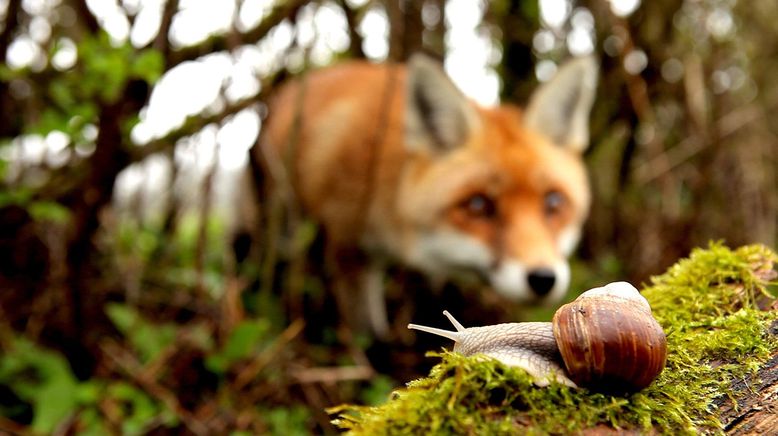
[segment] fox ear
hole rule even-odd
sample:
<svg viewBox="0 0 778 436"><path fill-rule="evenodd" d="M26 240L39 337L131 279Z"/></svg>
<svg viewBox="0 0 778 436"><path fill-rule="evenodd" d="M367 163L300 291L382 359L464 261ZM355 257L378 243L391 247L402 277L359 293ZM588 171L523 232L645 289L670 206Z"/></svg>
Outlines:
<svg viewBox="0 0 778 436"><path fill-rule="evenodd" d="M477 114L470 102L454 85L437 62L425 55L415 54L409 59L406 89L406 122L405 133L407 147L413 151L427 150L434 152L451 150L463 144L471 133L477 122Z"/></svg>
<svg viewBox="0 0 778 436"><path fill-rule="evenodd" d="M589 146L589 117L595 95L598 76L598 67L593 56L587 56L572 60L562 65L555 76L548 82L540 86L532 96L525 114L524 122L527 127L546 135L557 144L578 151L583 151Z"/></svg>

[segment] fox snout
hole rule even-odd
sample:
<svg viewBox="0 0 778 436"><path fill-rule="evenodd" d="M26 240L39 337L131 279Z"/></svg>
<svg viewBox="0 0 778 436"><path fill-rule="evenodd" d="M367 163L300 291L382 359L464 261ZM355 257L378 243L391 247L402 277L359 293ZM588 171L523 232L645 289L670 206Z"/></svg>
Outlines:
<svg viewBox="0 0 778 436"><path fill-rule="evenodd" d="M538 296L542 297L550 293L556 281L556 275L555 271L549 268L538 268L530 271L527 276L527 281L532 292Z"/></svg>
<svg viewBox="0 0 778 436"><path fill-rule="evenodd" d="M529 267L516 260L509 260L503 262L495 269L490 278L491 284L495 291L507 298L515 301L533 303L553 304L559 302L564 296L569 285L570 273L568 263L562 260L550 265L546 265Z"/></svg>

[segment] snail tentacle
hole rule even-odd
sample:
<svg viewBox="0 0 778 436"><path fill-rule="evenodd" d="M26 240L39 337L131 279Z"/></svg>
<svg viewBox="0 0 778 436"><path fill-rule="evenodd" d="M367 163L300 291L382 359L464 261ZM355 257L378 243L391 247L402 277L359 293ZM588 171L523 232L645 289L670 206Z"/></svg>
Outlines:
<svg viewBox="0 0 778 436"><path fill-rule="evenodd" d="M461 339L461 332L444 330L442 329L431 327L414 324L408 324L407 328L422 331L440 336L445 337L454 341L458 343Z"/></svg>
<svg viewBox="0 0 778 436"><path fill-rule="evenodd" d="M453 325L458 332L461 332L467 329L460 323L446 310L444 310L443 313L449 320Z"/></svg>

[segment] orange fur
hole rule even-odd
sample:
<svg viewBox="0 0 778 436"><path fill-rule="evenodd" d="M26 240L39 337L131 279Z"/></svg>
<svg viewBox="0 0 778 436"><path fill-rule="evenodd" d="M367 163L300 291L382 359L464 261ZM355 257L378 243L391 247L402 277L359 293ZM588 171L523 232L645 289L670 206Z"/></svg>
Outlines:
<svg viewBox="0 0 778 436"><path fill-rule="evenodd" d="M529 270L553 267L563 261L570 248L563 238L575 240L589 208L589 188L579 149L553 143L548 135L526 128L521 110L508 104L495 108L481 108L459 96L450 83L419 98L409 87L409 74L420 74L418 93L427 93L425 80L446 81L426 65L414 70L404 65L380 65L352 62L310 73L282 87L269 104L269 117L262 130L262 154L272 167L283 168L303 208L322 225L326 233L328 251L335 259L336 269L361 271L394 260L444 280L474 269L480 276L513 275L497 270L512 262ZM454 101L451 115L460 116L455 124L424 111L439 101ZM422 126L433 126L421 136L408 130L409 116L420 114ZM338 252L361 252L357 266L338 265ZM528 294L517 299L542 300L545 296ZM374 331L386 328L380 321L371 320ZM456 138L456 146L442 147L450 137ZM410 146L409 137L423 146Z"/></svg>

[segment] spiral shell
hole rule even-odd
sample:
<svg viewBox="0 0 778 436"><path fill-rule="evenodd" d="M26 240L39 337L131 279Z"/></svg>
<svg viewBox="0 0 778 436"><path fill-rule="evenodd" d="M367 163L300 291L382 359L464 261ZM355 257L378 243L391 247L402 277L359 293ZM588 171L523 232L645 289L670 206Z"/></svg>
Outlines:
<svg viewBox="0 0 778 436"><path fill-rule="evenodd" d="M617 282L585 292L574 301L561 307L555 314L552 321L553 332L569 376L577 385L596 386L598 390L613 391L636 391L648 386L661 372L665 365L667 353L666 337L661 327L653 317L648 303L633 286L625 282Z"/></svg>

